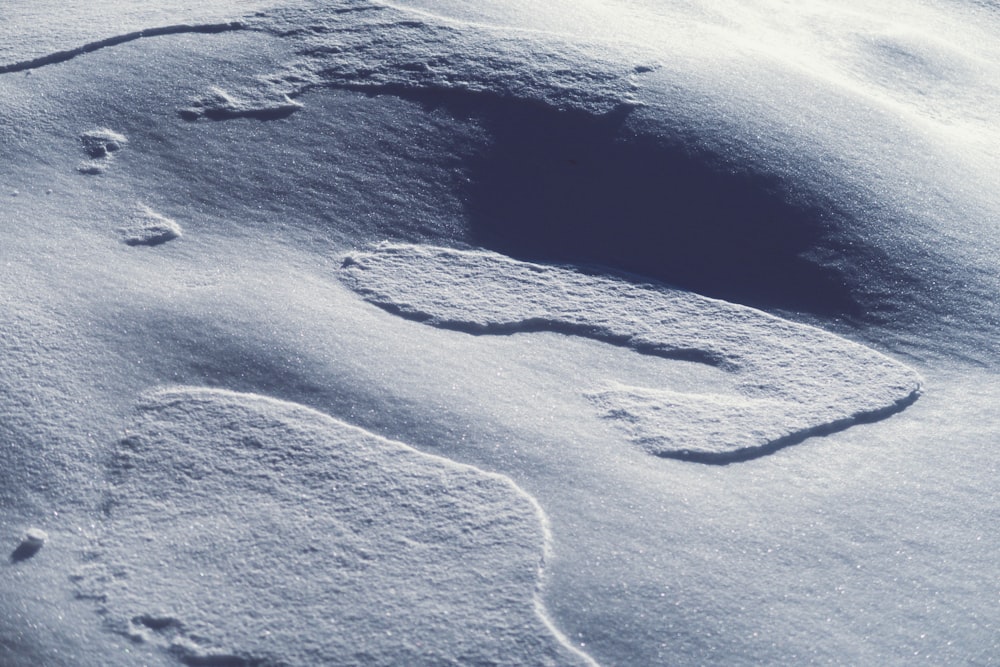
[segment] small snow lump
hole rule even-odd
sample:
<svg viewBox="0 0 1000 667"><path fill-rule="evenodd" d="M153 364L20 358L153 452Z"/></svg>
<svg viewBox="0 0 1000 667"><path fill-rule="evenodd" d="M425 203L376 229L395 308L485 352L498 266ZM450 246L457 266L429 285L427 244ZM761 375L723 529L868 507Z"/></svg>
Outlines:
<svg viewBox="0 0 1000 667"><path fill-rule="evenodd" d="M42 547L48 539L47 533L41 529L33 527L27 530L18 546L12 553L9 560L14 563L26 560L34 556Z"/></svg>
<svg viewBox="0 0 1000 667"><path fill-rule="evenodd" d="M158 245L180 237L182 233L181 227L174 221L153 211L147 207L141 206L124 227L118 228L124 243L131 246L144 245L150 246Z"/></svg>

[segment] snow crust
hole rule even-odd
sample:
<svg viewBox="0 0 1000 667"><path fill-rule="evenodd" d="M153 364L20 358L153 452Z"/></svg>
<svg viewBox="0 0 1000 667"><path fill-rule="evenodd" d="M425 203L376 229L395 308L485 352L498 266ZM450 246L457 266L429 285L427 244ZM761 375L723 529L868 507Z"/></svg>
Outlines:
<svg viewBox="0 0 1000 667"><path fill-rule="evenodd" d="M48 62L64 60L92 50L105 43L109 46L138 38L145 32L153 29L153 34L164 34L163 29L198 30L196 26L217 25L236 16L273 4L267 0L225 0L208 3L191 0L164 0L154 3L138 0L98 0L84 3L55 0L34 0L30 2L9 2L3 7L0 25L0 72L18 71Z"/></svg>
<svg viewBox="0 0 1000 667"><path fill-rule="evenodd" d="M665 287L582 273L571 269L520 262L492 253L385 244L369 253L351 253L343 260L342 279L366 299L393 312L437 326L489 335L544 330L570 333L625 346L644 354L699 361L736 374L738 395L685 394L663 389L620 386L587 392L604 416L625 429L636 444L654 455L710 462L726 462L773 451L782 445L896 412L917 399L922 382L915 372L881 354L818 329L786 321L752 309Z"/></svg>
<svg viewBox="0 0 1000 667"><path fill-rule="evenodd" d="M632 94L638 88L633 76L654 67L637 65L638 70L616 61L603 62L592 57L592 51L583 43L549 35L546 40L528 39L510 31L433 16L428 17L381 2L341 2L305 3L303 8L266 11L248 26L281 36L296 46L297 58L286 64L281 71L261 77L266 85L279 93L295 96L318 86L343 86L386 92L446 90L534 100L562 108L584 108L602 114L622 105L637 103Z"/></svg>
<svg viewBox="0 0 1000 667"><path fill-rule="evenodd" d="M283 95L276 99L242 99L214 86L204 95L194 100L190 106L181 108L178 113L186 120L193 121L203 118L221 120L244 117L263 119L275 119L285 117L300 109L302 105Z"/></svg>
<svg viewBox="0 0 1000 667"><path fill-rule="evenodd" d="M594 665L572 647L550 625L537 594L548 533L538 505L506 478L423 454L302 407L259 396L193 387L156 391L144 398L107 466L109 488L102 505L106 518L76 580L80 596L97 601L110 627L137 641L158 644L188 664L381 665L495 664L500 665Z"/></svg>
<svg viewBox="0 0 1000 667"><path fill-rule="evenodd" d="M0 664L15 666L269 664L339 640L320 624L339 613L357 628L395 630L376 610L430 610L398 625L422 634L441 609L511 609L499 638L473 618L432 647L451 659L469 645L499 656L505 641L539 649L530 658L579 664L570 642L604 664L990 664L1000 650L996 609L997 493L998 234L1000 18L994 3L957 1L561 0L341 2L23 1L0 7L0 396L0 535L12 551L0 571ZM431 529L454 536L453 514L506 523L521 540L481 551L487 580L453 567L483 599L425 585L443 572L405 552L372 551L396 568L344 584L361 607L316 606L341 574L333 528L357 527L344 544L368 544L351 508L333 518L309 510L339 506L301 478L358 474L392 500L410 493L382 475L365 476L361 460L397 461L446 495L382 512L417 530L419 507L431 507ZM384 633L371 652L388 660L417 647ZM362 284L361 264L370 265L377 309L339 281ZM905 360L928 379L922 399L899 412L921 379L873 349ZM274 460L286 441L310 453L309 465ZM178 222L184 241L146 245ZM443 481L466 480L476 493L449 496ZM459 540L438 544L446 564L463 548ZM484 252L447 251L437 246L499 250L531 265ZM366 590L401 581L390 601ZM42 548L25 539L33 529L50 535ZM504 600L489 600L488 583L499 580ZM345 466L328 471L327 443ZM361 250L387 238L391 252ZM824 432L806 446L776 448ZM867 343L863 349L818 329ZM364 261L336 270L345 255Z"/></svg>

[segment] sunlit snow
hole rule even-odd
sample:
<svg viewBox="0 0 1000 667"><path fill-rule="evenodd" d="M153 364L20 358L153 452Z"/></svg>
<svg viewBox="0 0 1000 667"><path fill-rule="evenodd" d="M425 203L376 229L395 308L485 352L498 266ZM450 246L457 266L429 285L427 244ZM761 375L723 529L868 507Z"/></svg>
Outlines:
<svg viewBox="0 0 1000 667"><path fill-rule="evenodd" d="M0 665L20 666L467 664L549 665L990 664L1000 655L997 568L1000 317L1000 10L988 1L486 0L10 1L0 6L0 526L9 551L0 576Z"/></svg>

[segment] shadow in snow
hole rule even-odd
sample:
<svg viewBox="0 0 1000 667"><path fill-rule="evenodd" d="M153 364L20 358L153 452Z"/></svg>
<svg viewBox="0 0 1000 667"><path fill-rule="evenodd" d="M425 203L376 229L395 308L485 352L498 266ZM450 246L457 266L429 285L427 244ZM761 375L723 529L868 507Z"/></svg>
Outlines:
<svg viewBox="0 0 1000 667"><path fill-rule="evenodd" d="M10 563L18 563L31 558L37 554L42 547L42 543L25 540L18 545L10 555L9 559Z"/></svg>
<svg viewBox="0 0 1000 667"><path fill-rule="evenodd" d="M819 247L851 261L846 252L841 256L830 226L832 207L811 202L778 177L693 145L691 138L635 131L628 122L634 107L624 106L600 117L583 111L557 109L537 102L483 93L388 86L358 89L368 94L391 94L482 123L494 136L491 145L472 160L466 209L474 243L516 258L539 262L591 263L648 276L689 291L757 307L796 310L824 316L861 316L844 268L814 258Z"/></svg>
<svg viewBox="0 0 1000 667"><path fill-rule="evenodd" d="M787 447L800 444L809 438L826 436L843 431L853 426L875 423L901 412L914 403L921 395L921 391L915 391L885 408L865 412L811 428L803 429L784 437L775 439L762 446L744 448L734 451L713 453L680 450L655 454L660 458L677 460L694 463L721 466L750 461L767 456Z"/></svg>
<svg viewBox="0 0 1000 667"><path fill-rule="evenodd" d="M497 141L475 170L469 209L476 239L490 248L518 258L539 261L593 262L649 276L704 295L760 307L807 311L820 315L855 315L858 309L842 277L834 269L810 260L806 254L820 244L824 235L823 212L797 203L776 177L733 168L717 157L699 152L676 138L635 135L626 128L627 108L603 117L518 103L488 116Z"/></svg>

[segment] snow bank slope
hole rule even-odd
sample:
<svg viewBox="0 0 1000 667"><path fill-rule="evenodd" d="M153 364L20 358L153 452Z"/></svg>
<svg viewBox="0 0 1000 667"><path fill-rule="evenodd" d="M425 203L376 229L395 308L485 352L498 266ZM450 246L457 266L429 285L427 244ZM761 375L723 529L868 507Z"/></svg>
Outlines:
<svg viewBox="0 0 1000 667"><path fill-rule="evenodd" d="M210 33L222 30L233 18L274 4L268 0L219 0L209 3L192 0L161 0L153 4L142 0L94 0L83 3L64 2L60 0L33 0L29 2L5 2L0 11L0 72L15 71L47 62L57 62L77 54L147 36L189 31Z"/></svg>
<svg viewBox="0 0 1000 667"><path fill-rule="evenodd" d="M585 42L562 39L554 34L541 38L515 30L498 29L405 10L380 2L339 2L307 3L263 13L249 19L245 26L280 36L295 46L297 57L275 73L262 77L262 82L281 93L294 96L317 87L345 87L392 92L446 90L534 100L563 108L582 108L604 113L622 104L636 103L632 96L636 89L635 73L620 55L609 61L600 60L594 48Z"/></svg>
<svg viewBox="0 0 1000 667"><path fill-rule="evenodd" d="M711 462L725 462L762 454L811 436L890 414L913 402L920 393L921 380L915 372L874 351L817 329L786 321L752 309L672 289L511 260L498 254L404 245L382 245L372 252L349 254L343 264L342 279L366 299L396 313L438 326L473 332L498 334L545 330L570 333L626 346L642 353L670 358L702 361L738 375L738 396L691 395L657 389L617 386L589 394L605 415L622 425L636 443L654 455Z"/></svg>
<svg viewBox="0 0 1000 667"><path fill-rule="evenodd" d="M418 665L425 664L576 665L594 664L566 644L547 621L536 594L546 533L540 508L508 479L417 452L297 405L251 395L216 390L183 388L152 393L143 403L108 465L107 522L78 579L82 596L99 600L113 628L140 642L159 644L189 664L280 665Z"/></svg>

